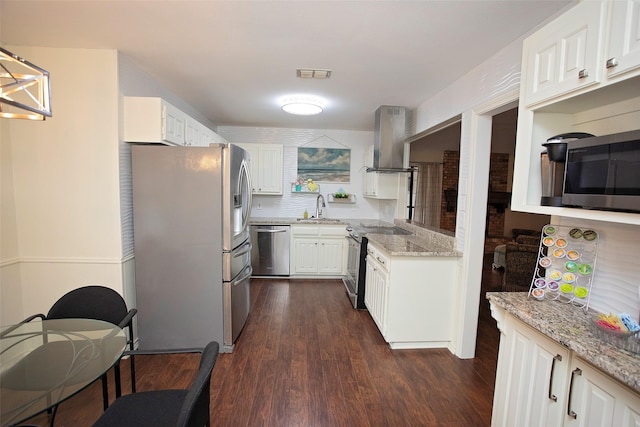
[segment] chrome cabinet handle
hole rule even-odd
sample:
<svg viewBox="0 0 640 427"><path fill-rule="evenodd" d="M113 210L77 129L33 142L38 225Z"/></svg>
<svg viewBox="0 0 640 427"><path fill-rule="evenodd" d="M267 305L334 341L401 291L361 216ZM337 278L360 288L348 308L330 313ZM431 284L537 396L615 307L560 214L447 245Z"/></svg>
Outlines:
<svg viewBox="0 0 640 427"><path fill-rule="evenodd" d="M587 70L585 68L578 73L578 77L579 79L583 79L589 76L589 74Z"/></svg>
<svg viewBox="0 0 640 427"><path fill-rule="evenodd" d="M554 372L556 361L560 362L561 360L562 362L562 356L558 354L557 355L553 357L550 375L549 381L548 392L548 397L551 401L557 402L557 397L556 395L552 393L552 386L553 382Z"/></svg>
<svg viewBox="0 0 640 427"><path fill-rule="evenodd" d="M575 376L579 376L583 374L580 368L576 368L576 369L572 371L570 385L569 390L569 394L567 406L567 415L574 419L578 418L577 417L577 413L571 409L572 396L574 381Z"/></svg>
<svg viewBox="0 0 640 427"><path fill-rule="evenodd" d="M606 61L606 69L613 68L619 65L617 58L613 57L615 58L611 58Z"/></svg>
<svg viewBox="0 0 640 427"><path fill-rule="evenodd" d="M376 257L376 259L380 264L385 265L384 259L383 261L380 257Z"/></svg>

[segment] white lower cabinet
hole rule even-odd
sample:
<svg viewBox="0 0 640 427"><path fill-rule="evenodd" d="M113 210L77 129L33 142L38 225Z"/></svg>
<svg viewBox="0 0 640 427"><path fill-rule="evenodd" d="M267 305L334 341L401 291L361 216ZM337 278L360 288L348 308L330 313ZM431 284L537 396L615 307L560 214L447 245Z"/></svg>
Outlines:
<svg viewBox="0 0 640 427"><path fill-rule="evenodd" d="M571 364L571 376L569 382L569 392L565 426L570 427L592 427L599 426L623 427L640 426L640 396L607 376L581 359L576 357Z"/></svg>
<svg viewBox="0 0 640 427"><path fill-rule="evenodd" d="M453 298L455 277L458 257L434 257L392 256L369 241L366 262L365 305L385 340L393 349L408 348L435 348L450 347L454 306Z"/></svg>
<svg viewBox="0 0 640 427"><path fill-rule="evenodd" d="M603 427L640 427L640 395L581 359L566 348L499 308L491 307L501 332L492 418L492 427L531 426Z"/></svg>
<svg viewBox="0 0 640 427"><path fill-rule="evenodd" d="M569 366L569 351L540 333L509 316L502 328L496 380L492 422L493 427L502 426L506 427L519 426L560 426L564 417L564 409L566 405L566 385Z"/></svg>
<svg viewBox="0 0 640 427"><path fill-rule="evenodd" d="M290 270L292 275L335 276L340 276L344 274L345 265L345 226L304 225L292 225L291 230L291 253Z"/></svg>
<svg viewBox="0 0 640 427"><path fill-rule="evenodd" d="M366 288L364 302L370 314L383 336L386 336L386 320L389 283L388 260L376 253L375 249L369 245L366 263Z"/></svg>

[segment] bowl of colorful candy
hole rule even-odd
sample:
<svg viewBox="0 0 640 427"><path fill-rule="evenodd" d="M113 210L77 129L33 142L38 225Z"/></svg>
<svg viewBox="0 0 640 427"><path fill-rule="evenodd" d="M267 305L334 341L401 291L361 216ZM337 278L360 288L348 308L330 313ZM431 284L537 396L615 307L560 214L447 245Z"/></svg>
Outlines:
<svg viewBox="0 0 640 427"><path fill-rule="evenodd" d="M629 315L625 313L616 314L610 313L608 314L600 313L592 317L593 324L597 335L602 339L620 347L631 351L638 352L640 345L637 339L638 332L640 332L640 325Z"/></svg>

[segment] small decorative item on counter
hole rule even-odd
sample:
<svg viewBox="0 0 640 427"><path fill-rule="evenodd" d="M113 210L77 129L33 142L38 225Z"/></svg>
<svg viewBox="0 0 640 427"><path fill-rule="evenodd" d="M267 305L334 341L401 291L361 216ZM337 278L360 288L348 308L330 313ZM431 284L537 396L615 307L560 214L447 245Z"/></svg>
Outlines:
<svg viewBox="0 0 640 427"><path fill-rule="evenodd" d="M582 308L584 312L588 312L597 251L598 233L591 229L583 229L572 226L548 224L542 227L537 257L537 265L534 270L529 290L529 296L533 297L532 292L536 289L544 289L544 299L567 303ZM540 288L538 279L544 279L547 288ZM639 347L640 349L640 338L638 338Z"/></svg>
<svg viewBox="0 0 640 427"><path fill-rule="evenodd" d="M619 334L631 335L640 331L640 325L627 314L625 313L621 313L617 315L612 313L606 314L600 313L594 321L597 326L604 331Z"/></svg>
<svg viewBox="0 0 640 427"><path fill-rule="evenodd" d="M303 218L306 219L308 219L309 215L307 210L305 210L303 214Z"/></svg>
<svg viewBox="0 0 640 427"><path fill-rule="evenodd" d="M601 313L592 317L595 333L603 340L629 351L636 353L640 352L640 343L637 338L636 334L640 331L640 325L626 313L614 314L611 313L607 314Z"/></svg>

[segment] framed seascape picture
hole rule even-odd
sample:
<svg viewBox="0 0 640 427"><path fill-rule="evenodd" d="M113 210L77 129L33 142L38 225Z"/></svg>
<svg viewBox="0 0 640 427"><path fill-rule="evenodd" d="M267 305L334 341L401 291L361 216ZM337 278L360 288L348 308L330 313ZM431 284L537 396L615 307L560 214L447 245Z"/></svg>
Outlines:
<svg viewBox="0 0 640 427"><path fill-rule="evenodd" d="M320 182L350 182L350 149L326 148L318 148L298 147L298 176Z"/></svg>

